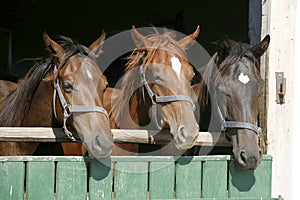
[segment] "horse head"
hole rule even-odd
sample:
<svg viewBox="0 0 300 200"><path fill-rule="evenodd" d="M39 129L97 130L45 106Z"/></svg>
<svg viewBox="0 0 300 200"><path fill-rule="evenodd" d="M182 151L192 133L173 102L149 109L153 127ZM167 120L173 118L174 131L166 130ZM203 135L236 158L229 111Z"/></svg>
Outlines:
<svg viewBox="0 0 300 200"><path fill-rule="evenodd" d="M215 115L215 119L221 127L221 131L225 133L227 138L232 142L234 156L240 165L246 169L255 169L261 161L262 152L259 146L259 138L263 136L261 129L258 125L259 107L260 98L263 94L264 82L260 75L260 70L259 59L269 47L270 38L268 34L261 42L253 46L246 44L236 42L227 38L218 42L217 47L217 51L208 64L202 83L206 87L198 87L198 93L202 93L202 97L199 101L203 105L207 104L207 98L208 96ZM203 94L208 91L211 95Z"/></svg>
<svg viewBox="0 0 300 200"><path fill-rule="evenodd" d="M107 85L106 77L102 73L95 59L99 54L105 38L104 32L101 37L95 41L87 49L83 46L74 45L70 45L67 38L61 38L65 41L59 43L52 40L46 33L43 37L47 48L53 57L57 58L57 63L54 68L53 76L48 78L52 79L54 85L53 110L56 118L62 124L67 135L72 139L74 139L74 137L68 129L69 128L78 135L81 140L85 145L90 155L96 158L100 158L109 155L113 148L113 141L109 123L108 115L102 105L103 93Z"/></svg>
<svg viewBox="0 0 300 200"><path fill-rule="evenodd" d="M148 124L152 125L156 128L168 128L174 139L174 143L177 148L181 150L185 150L191 148L195 142L199 132L199 126L193 114L195 106L191 97L191 82L194 75L193 68L188 60L185 51L196 39L200 31L199 25L194 33L183 38L177 41L173 32L169 31L162 34L157 33L147 36L141 35L133 25L132 30L132 37L137 47L129 58L127 71L131 71L130 75L126 74L123 82L135 80L137 92L132 96L130 101L133 105L135 100L138 105L131 111L139 112L134 120L142 127ZM149 112L149 116L144 114Z"/></svg>

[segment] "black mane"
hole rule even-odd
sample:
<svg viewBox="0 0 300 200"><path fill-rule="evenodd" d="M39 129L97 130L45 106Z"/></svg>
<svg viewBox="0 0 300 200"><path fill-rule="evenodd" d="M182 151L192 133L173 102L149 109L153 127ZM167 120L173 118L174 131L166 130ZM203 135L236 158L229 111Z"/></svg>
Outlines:
<svg viewBox="0 0 300 200"><path fill-rule="evenodd" d="M217 42L217 44L216 51L218 56L215 60L215 64L221 69L218 70L222 71L222 68L230 66L235 63L239 61L244 57L246 57L251 60L255 62L257 60L256 59L251 50L251 46L248 44L234 41L229 39L225 37L225 38ZM226 45L226 47L224 50L224 45Z"/></svg>

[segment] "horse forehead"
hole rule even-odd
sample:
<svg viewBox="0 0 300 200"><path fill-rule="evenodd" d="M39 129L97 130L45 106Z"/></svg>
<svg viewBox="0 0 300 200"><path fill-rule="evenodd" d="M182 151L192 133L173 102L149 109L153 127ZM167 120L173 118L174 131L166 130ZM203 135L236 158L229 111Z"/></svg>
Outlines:
<svg viewBox="0 0 300 200"><path fill-rule="evenodd" d="M246 73L244 74L243 72L239 72L241 73L238 75L238 81L243 84L245 85L249 83L250 79L248 74Z"/></svg>
<svg viewBox="0 0 300 200"><path fill-rule="evenodd" d="M101 75L97 69L97 66L95 62L91 59L87 57L82 58L72 59L71 59L67 62L65 67L63 67L62 72L65 76L74 76L78 77L78 75L84 75L81 77L87 78L91 80L95 79L95 76Z"/></svg>
<svg viewBox="0 0 300 200"><path fill-rule="evenodd" d="M178 78L180 79L181 73L181 63L179 59L175 56L172 56L171 59L171 64L172 68L175 72Z"/></svg>

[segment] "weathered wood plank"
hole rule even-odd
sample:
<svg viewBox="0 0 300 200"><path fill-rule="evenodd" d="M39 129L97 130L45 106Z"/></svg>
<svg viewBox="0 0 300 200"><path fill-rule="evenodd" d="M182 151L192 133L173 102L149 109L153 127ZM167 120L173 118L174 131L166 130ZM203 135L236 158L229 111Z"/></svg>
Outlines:
<svg viewBox="0 0 300 200"><path fill-rule="evenodd" d="M24 190L25 170L25 163L23 162L4 162L0 163L0 198L1 200L22 199L24 198Z"/></svg>
<svg viewBox="0 0 300 200"><path fill-rule="evenodd" d="M29 200L41 199L46 200L53 200L54 198L55 172L55 163L50 161L51 162L28 162L26 168L26 199Z"/></svg>
<svg viewBox="0 0 300 200"><path fill-rule="evenodd" d="M203 164L203 168L202 193L202 197L205 198L222 198L226 199L227 197L227 160L212 160L210 161L205 161Z"/></svg>
<svg viewBox="0 0 300 200"><path fill-rule="evenodd" d="M56 185L56 199L59 200L63 200L67 199L72 200L78 200L87 199L87 167L85 162L79 161L81 162L58 162L57 164Z"/></svg>
<svg viewBox="0 0 300 200"><path fill-rule="evenodd" d="M70 141L65 134L64 135L63 129L59 128L37 127L0 127L0 141L4 141L23 142L23 141L30 142L61 142Z"/></svg>
<svg viewBox="0 0 300 200"><path fill-rule="evenodd" d="M176 187L175 191L176 199L200 199L201 195L201 188L202 164L201 160L194 161L189 157L183 158L185 157L178 159L176 163Z"/></svg>
<svg viewBox="0 0 300 200"><path fill-rule="evenodd" d="M99 161L97 160L91 160L89 168L89 199L92 200L100 199L105 200L111 200L112 198L112 188L113 182L112 167L111 165L112 163L110 158L104 158Z"/></svg>
<svg viewBox="0 0 300 200"><path fill-rule="evenodd" d="M245 170L240 167L236 164L234 160L229 161L229 172L228 189L229 197L238 199L245 198L255 198L260 199L267 198L265 199L271 198L272 173L272 161L271 157L267 156L263 156L262 162L258 166L255 170Z"/></svg>
<svg viewBox="0 0 300 200"><path fill-rule="evenodd" d="M124 161L120 162L117 162L115 166L115 173L114 186L115 184L114 191L114 196L116 200L131 199L139 200L142 199L147 199L148 193L147 189L149 188L147 187L148 181L148 162L139 162Z"/></svg>
<svg viewBox="0 0 300 200"><path fill-rule="evenodd" d="M174 199L175 173L175 163L173 162L150 162L150 166L149 171L150 175L149 186L150 199Z"/></svg>
<svg viewBox="0 0 300 200"><path fill-rule="evenodd" d="M61 128L32 127L0 127L0 141L31 142L71 142L66 136ZM124 129L114 129L112 130L114 141L117 143L134 143L157 144L164 144L169 143L172 139L171 135L167 132L163 132L157 133L157 130L146 130ZM199 135L195 145L198 146L232 146L221 133L209 132L199 132Z"/></svg>

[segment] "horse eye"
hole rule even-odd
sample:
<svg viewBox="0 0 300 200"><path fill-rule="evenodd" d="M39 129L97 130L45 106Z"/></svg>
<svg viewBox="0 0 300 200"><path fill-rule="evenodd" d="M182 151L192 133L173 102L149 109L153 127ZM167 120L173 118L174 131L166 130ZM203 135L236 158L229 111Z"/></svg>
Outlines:
<svg viewBox="0 0 300 200"><path fill-rule="evenodd" d="M73 89L73 85L71 83L67 82L66 82L62 85L64 86L64 90L68 93L70 93Z"/></svg>

